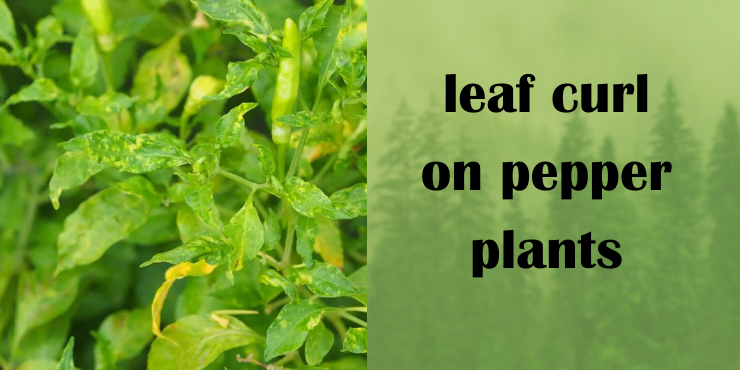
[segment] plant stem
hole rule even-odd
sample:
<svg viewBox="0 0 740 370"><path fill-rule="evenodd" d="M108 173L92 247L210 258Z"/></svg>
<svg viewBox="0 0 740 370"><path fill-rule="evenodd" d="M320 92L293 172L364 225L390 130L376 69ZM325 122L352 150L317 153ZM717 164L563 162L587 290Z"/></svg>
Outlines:
<svg viewBox="0 0 740 370"><path fill-rule="evenodd" d="M220 315L255 315L260 313L258 311L250 310L218 310L210 312L213 314Z"/></svg>
<svg viewBox="0 0 740 370"><path fill-rule="evenodd" d="M297 358L300 359L300 356L299 356L297 351L295 350L288 353L281 359L275 362L274 365L277 366L282 367L282 365L286 364L291 361L293 361Z"/></svg>
<svg viewBox="0 0 740 370"><path fill-rule="evenodd" d="M347 312L363 312L367 313L367 307L351 307L349 308L344 308L343 310Z"/></svg>
<svg viewBox="0 0 740 370"><path fill-rule="evenodd" d="M272 312L276 309L288 303L293 299L287 296L280 299L267 304L266 304L264 308L265 314L269 315Z"/></svg>
<svg viewBox="0 0 740 370"><path fill-rule="evenodd" d="M259 189L265 186L264 185L255 183L244 178L240 176L225 170L219 169L217 173L222 176L223 176L232 180L253 190Z"/></svg>
<svg viewBox="0 0 740 370"><path fill-rule="evenodd" d="M290 222L287 230L286 237L285 249L281 263L281 268L284 268L290 265L290 260L292 252L292 248L293 240L295 232L295 222Z"/></svg>
<svg viewBox="0 0 740 370"><path fill-rule="evenodd" d="M182 115L180 121L179 137L184 143L186 140L188 135L187 130L188 132L188 118L186 115Z"/></svg>
<svg viewBox="0 0 740 370"><path fill-rule="evenodd" d="M292 177L295 173L297 169L298 163L300 160L304 146L308 136L309 131L308 127L304 128L297 148L294 154L286 179Z"/></svg>
<svg viewBox="0 0 740 370"><path fill-rule="evenodd" d="M367 322L347 313L343 311L340 312L341 317L353 322L363 327L367 328Z"/></svg>
<svg viewBox="0 0 740 370"><path fill-rule="evenodd" d="M322 180L324 175L326 174L338 157L338 153L334 152L331 156L325 163L320 170L314 177L311 181L312 183L316 184Z"/></svg>
<svg viewBox="0 0 740 370"><path fill-rule="evenodd" d="M111 66L110 53L102 53L102 60L104 80L106 88L106 91L110 92L114 91L113 80L113 75Z"/></svg>
<svg viewBox="0 0 740 370"><path fill-rule="evenodd" d="M273 267L277 269L280 266L278 261L273 257L263 252L259 252L258 255L265 258L269 264Z"/></svg>
<svg viewBox="0 0 740 370"><path fill-rule="evenodd" d="M285 169L286 155L287 145L285 144L281 144L279 145L278 146L278 177L281 182L285 179Z"/></svg>
<svg viewBox="0 0 740 370"><path fill-rule="evenodd" d="M335 314L331 314L333 315L327 315L326 317L336 329L340 336L340 341L342 342L345 340L347 328L343 321L342 322L341 317Z"/></svg>

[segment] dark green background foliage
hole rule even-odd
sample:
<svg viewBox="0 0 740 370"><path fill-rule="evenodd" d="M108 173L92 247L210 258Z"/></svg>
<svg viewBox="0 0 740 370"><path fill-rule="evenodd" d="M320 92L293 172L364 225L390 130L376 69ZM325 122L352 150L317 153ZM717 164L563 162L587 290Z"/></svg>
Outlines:
<svg viewBox="0 0 740 370"><path fill-rule="evenodd" d="M365 369L367 348L366 145L367 10L364 1L224 0L0 0L0 369L142 369ZM287 87L276 80L280 63L296 56L286 50L301 50L298 103L287 103L288 114L274 117L293 129L289 144L275 145L271 137L273 96ZM298 23L300 44L288 45L282 29L288 17Z"/></svg>
<svg viewBox="0 0 740 370"><path fill-rule="evenodd" d="M374 130L370 133L371 211L369 241L371 262L370 295L374 305L372 365L379 368L420 369L520 369L575 370L740 369L740 277L734 264L740 257L737 232L740 225L740 125L737 114L740 98L732 75L740 58L735 39L740 29L727 13L740 10L736 2L712 1L705 7L690 2L662 1L597 2L577 0L521 2L488 1L444 2L401 0L374 5L373 12L385 25L373 30L374 51L372 65L375 83L370 93ZM674 171L663 175L663 190L632 192L619 187L592 201L589 187L571 200L561 200L559 189L545 192L530 188L514 195L514 200L502 200L502 162L524 161L531 171L537 162L614 161L620 169L628 162L671 161ZM472 277L472 240L493 239L502 247L504 230L514 229L516 245L523 240L576 239L590 231L595 240L616 239L621 243L622 265L614 270L581 268L578 255L575 269L543 269L502 269L501 262L478 279ZM559 113L552 107L552 91L561 83L634 83L641 72L649 75L649 112L637 114L634 96L626 100L625 113ZM522 74L535 74L530 113L444 112L445 74L457 73L458 91L467 83L478 83L486 92L495 83L516 84ZM429 191L422 186L422 168L431 161L445 162L452 170L455 161L478 161L482 167L481 191Z"/></svg>

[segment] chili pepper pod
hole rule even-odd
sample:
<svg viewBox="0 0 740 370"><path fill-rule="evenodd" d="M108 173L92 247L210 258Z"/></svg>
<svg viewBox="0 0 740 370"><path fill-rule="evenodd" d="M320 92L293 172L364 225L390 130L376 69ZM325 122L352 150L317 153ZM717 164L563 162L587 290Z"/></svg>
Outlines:
<svg viewBox="0 0 740 370"><path fill-rule="evenodd" d="M283 42L281 46L291 54L292 58L281 58L279 62L279 67L274 95L272 105L271 115L272 121L272 137L274 142L279 145L288 144L290 137L290 126L280 123L277 119L282 116L293 113L294 107L298 97L300 80L300 32L298 27L292 19L287 18L285 22Z"/></svg>
<svg viewBox="0 0 740 370"><path fill-rule="evenodd" d="M105 52L112 52L115 48L115 40L112 31L112 15L107 0L81 0L81 5L97 36L98 42L101 48Z"/></svg>

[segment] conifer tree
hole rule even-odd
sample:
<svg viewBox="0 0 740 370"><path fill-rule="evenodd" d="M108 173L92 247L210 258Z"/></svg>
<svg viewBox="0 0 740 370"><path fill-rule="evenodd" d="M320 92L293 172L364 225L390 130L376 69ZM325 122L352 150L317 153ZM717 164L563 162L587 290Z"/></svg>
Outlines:
<svg viewBox="0 0 740 370"><path fill-rule="evenodd" d="M586 273L587 285L585 302L588 311L600 314L587 316L586 324L589 340L587 360L595 369L612 370L635 368L639 365L633 362L633 355L630 351L635 345L633 341L634 333L628 328L634 328L634 303L632 299L624 299L633 295L641 288L634 283L634 268L605 270L597 267ZM594 240L617 240L620 244L619 252L622 256L622 260L632 264L640 257L633 252L641 247L638 229L638 213L628 190L619 185L614 191L604 192L603 199L591 201L593 218L589 223ZM615 163L618 168L624 167L617 159L615 143L610 136L606 136L599 150L598 161ZM594 248L594 264L599 257L596 248Z"/></svg>
<svg viewBox="0 0 740 370"><path fill-rule="evenodd" d="M727 298L740 296L740 273L735 265L740 258L740 251L737 247L737 229L740 224L740 192L738 188L740 181L740 129L736 110L727 104L723 118L719 123L710 153L706 205L711 225L710 239L708 253L709 280L707 288L709 310L712 314L712 319L705 323L710 329L705 344L711 350L708 368L733 368L738 366L737 345L737 329L740 325L740 301Z"/></svg>
<svg viewBox="0 0 740 370"><path fill-rule="evenodd" d="M452 182L445 190L433 191L424 187L421 177L424 166L431 162L442 162L451 167L450 157L453 153L450 148L455 144L454 137L445 134L447 130L445 116L440 104L433 97L423 113L410 128L410 134L407 148L410 152L411 167L408 173L412 181L412 195L411 199L412 223L407 231L414 237L405 248L412 248L414 254L421 256L425 263L418 263L414 268L416 283L417 291L408 293L415 296L416 304L428 307L423 313L414 319L413 329L416 333L422 353L415 355L416 361L413 367L427 368L451 366L455 366L455 347L448 344L452 337L444 333L451 325L444 325L437 318L444 317L448 292L458 289L458 285L448 278L450 265L449 256L453 252L452 223L455 218L450 215L455 206ZM438 180L439 169L435 169L435 184Z"/></svg>
<svg viewBox="0 0 740 370"><path fill-rule="evenodd" d="M375 285L382 288L380 295L389 298L377 304L389 303L384 307L378 307L379 311L384 313L383 317L403 318L411 324L415 319L411 310L404 309L407 304L413 304L414 300L405 290L394 289L398 281L402 281L409 278L404 263L409 248L413 247L413 234L409 232L412 226L412 199L411 156L408 149L412 142L410 134L414 120L414 114L406 102L402 100L393 118L393 129L386 135L386 145L380 157L379 181L374 189L374 199L382 200L384 212L373 219L377 224L376 230L381 231L373 256L378 265L386 266L386 274L373 274ZM398 365L402 368L412 368L418 356L407 348L418 348L418 346L408 346L407 342L416 338L415 332L410 331L392 338L398 342L385 348L393 348L396 352L393 356L402 360Z"/></svg>
<svg viewBox="0 0 740 370"><path fill-rule="evenodd" d="M695 369L701 367L696 363L700 354L697 350L698 331L702 328L696 313L698 295L697 257L700 255L698 229L701 219L697 202L700 188L700 174L698 145L691 130L687 126L679 112L679 103L673 86L669 83L666 89L665 97L658 111L658 119L652 131L652 153L649 161L672 162L672 172L662 174L662 189L650 193L651 204L648 213L651 219L651 234L646 245L652 254L648 259L655 261L652 271L648 272L650 301L651 307L647 307L647 312L639 326L644 328L644 336L657 345L657 349L644 351L643 357L654 366L677 369Z"/></svg>
<svg viewBox="0 0 740 370"><path fill-rule="evenodd" d="M581 265L580 245L575 243L575 269L564 268L568 256L563 250L559 257L561 267L552 270L555 283L555 291L552 295L552 308L548 311L552 316L547 319L551 325L552 335L563 339L557 343L549 344L552 360L557 366L579 370L587 369L584 350L588 342L587 334L585 330L584 269ZM590 191L573 192L573 199L562 199L559 193L553 194L549 206L549 217L553 239L578 241L581 235L589 232L592 218L591 200ZM591 162L591 142L589 130L583 117L577 114L565 123L566 128L554 163L571 162L581 162L585 164Z"/></svg>

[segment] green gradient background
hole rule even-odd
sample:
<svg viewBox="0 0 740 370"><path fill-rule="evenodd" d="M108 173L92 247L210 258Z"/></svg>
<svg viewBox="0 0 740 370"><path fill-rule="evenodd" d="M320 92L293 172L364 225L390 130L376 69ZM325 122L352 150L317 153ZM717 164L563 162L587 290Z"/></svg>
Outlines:
<svg viewBox="0 0 740 370"><path fill-rule="evenodd" d="M369 237L370 299L373 303L370 366L377 369L740 369L740 276L735 265L740 255L736 230L740 223L740 136L736 117L730 107L740 105L739 81L740 50L738 46L740 1L677 2L673 1L539 1L515 2L472 0L441 2L414 0L376 0L372 3L370 115L369 158L370 188ZM524 161L531 167L540 161L615 161L620 167L628 161L673 161L674 172L664 176L664 191L626 192L621 186L597 202L587 193L570 201L557 200L558 192L527 191L515 194L516 201L501 201L501 161ZM616 239L621 243L622 266L614 270L593 269L487 270L482 279L472 279L472 239L495 239L501 246L503 230L514 228L517 243L523 239L574 239L591 230L595 240ZM551 107L551 91L560 83L634 83L641 72L649 74L649 112L636 113L634 96L626 98L625 113L562 114ZM486 88L495 83L515 84L523 73L535 74L530 113L444 113L444 74L457 73L459 88L472 81ZM431 161L453 162L478 160L483 172L482 191L427 191L421 184L422 165ZM669 98L669 81L675 94Z"/></svg>

